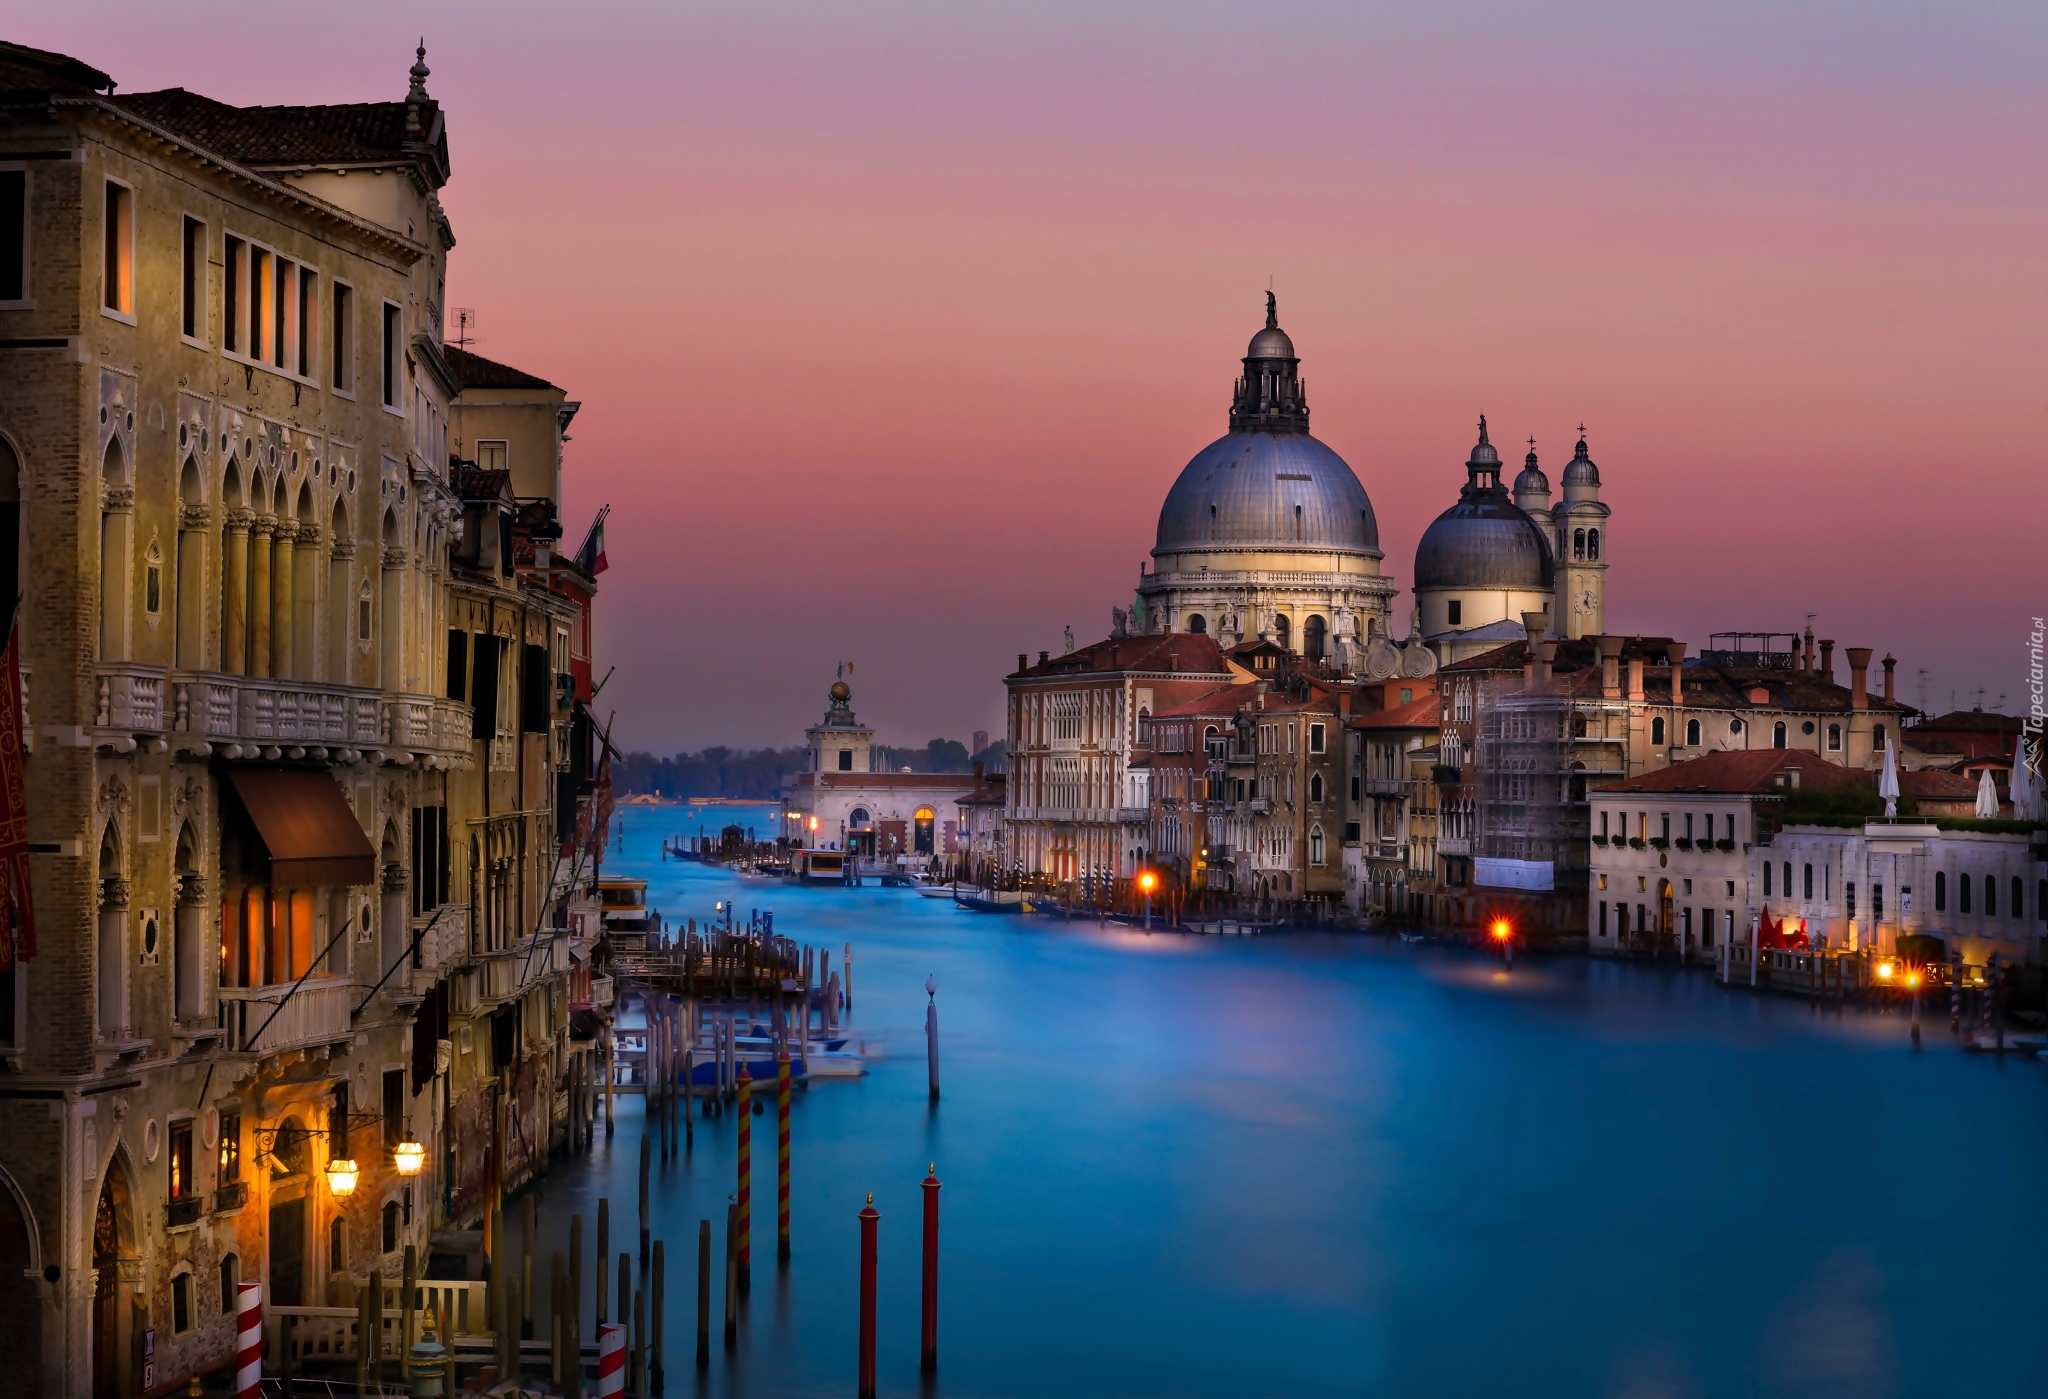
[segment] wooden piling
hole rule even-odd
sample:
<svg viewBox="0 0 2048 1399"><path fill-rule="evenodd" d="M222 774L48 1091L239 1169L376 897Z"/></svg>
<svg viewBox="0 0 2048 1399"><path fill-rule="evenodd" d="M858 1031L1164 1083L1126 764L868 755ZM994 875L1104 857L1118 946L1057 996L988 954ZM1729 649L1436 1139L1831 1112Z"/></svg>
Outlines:
<svg viewBox="0 0 2048 1399"><path fill-rule="evenodd" d="M790 1170L791 1074L789 1054L785 1043L777 1055L777 1256L779 1262L786 1263L790 1256Z"/></svg>
<svg viewBox="0 0 2048 1399"><path fill-rule="evenodd" d="M937 1368L938 1245L940 1180L936 1179L934 1162L921 1185L924 1198L923 1221L921 1336L921 1371L932 1374Z"/></svg>
<svg viewBox="0 0 2048 1399"><path fill-rule="evenodd" d="M643 1261L648 1257L650 1234L649 1207L649 1176L652 1143L644 1131L641 1141L639 1171L639 1222L640 1256ZM625 1300L622 1295L621 1305Z"/></svg>
<svg viewBox="0 0 2048 1399"><path fill-rule="evenodd" d="M608 1197L601 1197L598 1202L596 1225L596 1266L594 1280L594 1320L600 1326L609 1321L607 1262L609 1258L610 1218Z"/></svg>
<svg viewBox="0 0 2048 1399"><path fill-rule="evenodd" d="M631 1256L628 1252L621 1251L618 1256L617 1281L617 1305L618 1325L627 1326L630 1322L631 1279L632 1275Z"/></svg>
<svg viewBox="0 0 2048 1399"><path fill-rule="evenodd" d="M650 1313L650 1393L659 1393L663 1386L663 1349L665 1282L665 1267L663 1241L657 1238L653 1244L651 1277L649 1291Z"/></svg>
<svg viewBox="0 0 2048 1399"><path fill-rule="evenodd" d="M384 1316L381 1271L373 1270L369 1276L369 1345L371 1360L370 1378L381 1387L386 1381L382 1342Z"/></svg>
<svg viewBox="0 0 2048 1399"><path fill-rule="evenodd" d="M726 1218L724 1343L728 1353L736 1348L737 1333L736 1329L737 1311L736 1291L737 1269L737 1206L729 1201Z"/></svg>
<svg viewBox="0 0 2048 1399"><path fill-rule="evenodd" d="M853 1004L853 982L851 946L849 942L843 945L843 956L844 1004L849 1011Z"/></svg>
<svg viewBox="0 0 2048 1399"><path fill-rule="evenodd" d="M550 1325L552 1363L550 1378L558 1390L566 1385L564 1349L564 1321L566 1285L566 1268L563 1253L556 1251L551 1254Z"/></svg>
<svg viewBox="0 0 2048 1399"><path fill-rule="evenodd" d="M710 1360L711 1233L711 1224L709 1218L701 1219L698 1238L697 1317L697 1338L696 1361L700 1370L708 1367Z"/></svg>
<svg viewBox="0 0 2048 1399"><path fill-rule="evenodd" d="M566 1302L572 1321L580 1314L583 1244L583 1216L579 1211L571 1215L570 1244L568 1268L568 1287Z"/></svg>
<svg viewBox="0 0 2048 1399"><path fill-rule="evenodd" d="M604 1094L604 1110L605 1130L608 1138L614 1133L614 1102L616 1075L616 1030L607 1023L605 1030L605 1041L603 1053L603 1065L605 1077Z"/></svg>
<svg viewBox="0 0 2048 1399"><path fill-rule="evenodd" d="M418 1339L417 1328L416 1295L418 1284L418 1261L416 1244L408 1243L403 1251L402 1278L400 1349L401 1355L401 1374L411 1354L411 1349Z"/></svg>
<svg viewBox="0 0 2048 1399"><path fill-rule="evenodd" d="M644 1288L635 1290L633 1301L633 1342L631 1368L634 1379L633 1389L636 1394L647 1394L647 1369L646 1292Z"/></svg>
<svg viewBox="0 0 2048 1399"><path fill-rule="evenodd" d="M357 1353L356 1382L359 1394L367 1392L370 1382L370 1367L373 1348L371 1328L370 1285L366 1284L358 1296L356 1349Z"/></svg>
<svg viewBox="0 0 2048 1399"><path fill-rule="evenodd" d="M535 1335L534 1299L536 1295L534 1264L538 1241L537 1228L537 1200L530 1192L522 1202L523 1243L521 1261L517 1278L520 1302L509 1315L516 1339L528 1339Z"/></svg>
<svg viewBox="0 0 2048 1399"><path fill-rule="evenodd" d="M742 1058L737 1067L737 1109L738 1113L737 1154L738 1284L742 1293L750 1289L751 1239L751 1179L752 1175L751 1132L752 1079Z"/></svg>

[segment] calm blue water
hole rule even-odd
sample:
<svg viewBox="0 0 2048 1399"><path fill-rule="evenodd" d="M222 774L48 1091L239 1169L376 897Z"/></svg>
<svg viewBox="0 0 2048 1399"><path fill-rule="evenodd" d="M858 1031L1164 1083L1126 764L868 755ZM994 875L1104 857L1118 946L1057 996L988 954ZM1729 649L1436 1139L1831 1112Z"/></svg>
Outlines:
<svg viewBox="0 0 2048 1399"><path fill-rule="evenodd" d="M645 875L668 916L704 916L718 897L775 908L779 932L855 951L855 1030L886 1050L866 1079L800 1093L794 1117L794 1261L780 1277L773 1262L773 1115L756 1118L756 1273L737 1355L694 1372L694 1230L734 1189L733 1116L701 1123L691 1159L657 1169L656 1233L669 1240L668 1395L849 1395L855 1385L857 1210L872 1190L880 1222L880 1385L886 1395L1979 1395L2040 1393L2048 1368L2041 1189L2048 1176L2048 1080L2038 1064L1966 1058L1936 1020L1917 1054L1900 1018L1833 1013L1716 989L1706 977L1573 959L1519 965L1510 978L1474 955L1369 936L1202 940L962 913L904 892L751 889L700 867L659 862L659 836L682 829L676 809L632 809L609 869ZM551 1228L610 1193L618 1248L632 1245L639 1101L623 1098L616 1137L542 1187ZM943 1180L941 1374L928 1392L918 1377L918 1184L930 1160ZM945 1101L928 1111L921 1029L926 975L939 981Z"/></svg>

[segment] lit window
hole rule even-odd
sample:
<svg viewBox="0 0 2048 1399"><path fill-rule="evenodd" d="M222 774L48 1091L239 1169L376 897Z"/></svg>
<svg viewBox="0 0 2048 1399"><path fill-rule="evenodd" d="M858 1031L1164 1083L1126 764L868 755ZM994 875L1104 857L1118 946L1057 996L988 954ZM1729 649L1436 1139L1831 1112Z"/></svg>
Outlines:
<svg viewBox="0 0 2048 1399"><path fill-rule="evenodd" d="M109 179L105 185L103 229L104 255L103 278L103 309L124 316L133 316L133 226L134 204L133 189Z"/></svg>

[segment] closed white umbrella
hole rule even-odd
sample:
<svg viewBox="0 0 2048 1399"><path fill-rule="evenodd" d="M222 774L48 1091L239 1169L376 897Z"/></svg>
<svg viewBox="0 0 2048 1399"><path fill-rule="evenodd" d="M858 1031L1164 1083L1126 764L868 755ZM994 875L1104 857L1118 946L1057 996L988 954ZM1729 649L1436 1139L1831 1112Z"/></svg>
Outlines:
<svg viewBox="0 0 2048 1399"><path fill-rule="evenodd" d="M2012 773L2009 790L2015 820L2040 820L2041 791L2039 779L2032 769L2033 754L2029 743L2023 738L2018 747L2018 759Z"/></svg>
<svg viewBox="0 0 2048 1399"><path fill-rule="evenodd" d="M1982 819L1991 819L1997 816L1999 805L1990 769L1982 770L1975 805L1975 816Z"/></svg>
<svg viewBox="0 0 2048 1399"><path fill-rule="evenodd" d="M1897 804L1901 793L1896 764L1896 745L1886 745L1885 760L1878 787L1878 793L1886 804L1886 819L1895 819L1897 814Z"/></svg>

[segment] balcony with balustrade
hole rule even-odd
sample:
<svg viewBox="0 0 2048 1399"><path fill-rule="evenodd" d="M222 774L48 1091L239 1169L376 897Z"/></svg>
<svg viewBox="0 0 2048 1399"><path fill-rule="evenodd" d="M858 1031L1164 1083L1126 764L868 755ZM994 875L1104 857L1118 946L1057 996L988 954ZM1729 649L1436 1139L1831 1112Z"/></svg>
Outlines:
<svg viewBox="0 0 2048 1399"><path fill-rule="evenodd" d="M402 765L417 762L436 767L463 767L471 761L469 706L460 702L418 695L388 696L375 688L162 668L129 663L103 663L96 670L94 737L100 746L127 753L144 744L240 760L356 762L367 753L380 754Z"/></svg>
<svg viewBox="0 0 2048 1399"><path fill-rule="evenodd" d="M352 1034L352 1015L357 990L347 981L337 978L320 977L307 980L295 990L290 984L248 988L220 987L217 994L223 1050L232 1053L267 1055L291 1049L302 1049L349 1039Z"/></svg>

